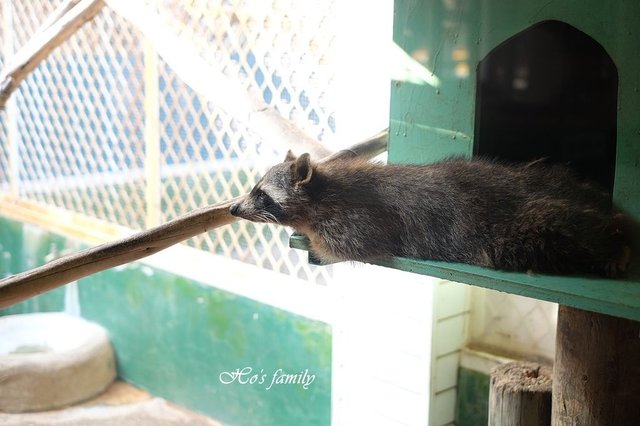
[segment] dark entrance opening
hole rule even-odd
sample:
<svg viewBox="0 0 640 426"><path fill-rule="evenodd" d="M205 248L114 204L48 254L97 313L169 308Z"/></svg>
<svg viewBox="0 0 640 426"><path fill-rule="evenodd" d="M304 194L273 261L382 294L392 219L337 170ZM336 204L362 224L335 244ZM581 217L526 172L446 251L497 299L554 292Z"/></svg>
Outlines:
<svg viewBox="0 0 640 426"><path fill-rule="evenodd" d="M606 190L612 193L614 181L616 146L616 116L618 77L615 64L601 45L584 33L565 23L557 21L546 21L534 25L509 39L489 53L479 64L477 71L476 121L474 154L514 161L527 161L546 157L550 161L566 164L574 169L580 176L599 183Z"/></svg>

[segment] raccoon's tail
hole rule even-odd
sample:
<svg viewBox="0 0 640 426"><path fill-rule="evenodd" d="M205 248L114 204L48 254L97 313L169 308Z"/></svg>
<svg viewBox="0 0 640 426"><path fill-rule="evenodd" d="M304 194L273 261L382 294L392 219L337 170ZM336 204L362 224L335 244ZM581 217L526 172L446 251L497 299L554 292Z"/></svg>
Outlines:
<svg viewBox="0 0 640 426"><path fill-rule="evenodd" d="M494 247L492 259L496 268L522 272L527 271L564 274L573 273L592 273L612 278L623 277L629 267L632 249L631 244L633 223L626 215L577 206L565 201L544 199L529 202L523 207L504 237Z"/></svg>

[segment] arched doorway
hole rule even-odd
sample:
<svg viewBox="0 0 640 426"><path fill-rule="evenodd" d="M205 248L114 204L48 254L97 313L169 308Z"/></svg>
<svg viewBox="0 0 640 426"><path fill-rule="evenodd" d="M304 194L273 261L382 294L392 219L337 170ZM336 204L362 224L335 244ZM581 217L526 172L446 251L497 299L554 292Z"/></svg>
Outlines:
<svg viewBox="0 0 640 426"><path fill-rule="evenodd" d="M477 71L477 91L474 154L515 161L526 161L546 157L551 161L567 164L581 176L600 183L609 193L613 190L616 148L616 116L618 77L616 66L602 46L586 34L561 21L545 21L534 25L512 37L491 51L479 64Z"/></svg>

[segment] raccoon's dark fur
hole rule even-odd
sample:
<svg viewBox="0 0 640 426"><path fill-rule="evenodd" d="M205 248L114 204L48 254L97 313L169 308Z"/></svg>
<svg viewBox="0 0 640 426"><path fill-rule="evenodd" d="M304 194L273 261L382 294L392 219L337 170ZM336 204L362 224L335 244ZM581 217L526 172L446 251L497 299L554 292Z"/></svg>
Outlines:
<svg viewBox="0 0 640 426"><path fill-rule="evenodd" d="M341 160L314 164L306 153L297 158L288 153L287 159L269 170L245 199L229 209L233 215L253 221L277 223L291 227L309 237L313 250L321 259L367 261L390 256L396 256L473 264L502 270L553 273L593 273L614 277L624 273L630 258L630 252L625 217L613 210L607 194L577 180L568 169L536 162L524 165L508 165L481 159L452 159L429 165L382 165L359 160Z"/></svg>

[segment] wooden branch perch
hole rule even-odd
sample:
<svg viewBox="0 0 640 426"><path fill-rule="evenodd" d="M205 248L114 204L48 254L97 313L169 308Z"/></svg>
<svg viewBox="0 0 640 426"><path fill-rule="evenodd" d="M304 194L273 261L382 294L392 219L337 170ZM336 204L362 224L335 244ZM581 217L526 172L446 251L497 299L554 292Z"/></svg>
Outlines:
<svg viewBox="0 0 640 426"><path fill-rule="evenodd" d="M77 0L64 2L53 14L33 37L10 61L10 65L0 76L0 109L2 109L11 95L27 75L41 63L54 49L65 41L79 29L83 24L92 19L102 8L104 4L102 0Z"/></svg>
<svg viewBox="0 0 640 426"><path fill-rule="evenodd" d="M388 144L388 128L359 143L357 143L346 149L337 152L322 159L321 162L327 162L341 159L361 157L370 159L386 151Z"/></svg>
<svg viewBox="0 0 640 426"><path fill-rule="evenodd" d="M94 273L143 258L158 252L182 241L215 228L234 222L236 218L229 214L229 207L244 197L244 195L231 200L195 210L185 215L161 225L114 242L107 243L63 257L37 268L0 280L0 308L4 308ZM360 156L370 158L385 150L388 131L384 131L367 140L352 147L325 158L321 161L334 161L338 159Z"/></svg>
<svg viewBox="0 0 640 426"><path fill-rule="evenodd" d="M226 224L232 223L235 219L229 212L229 207L241 197L232 200L195 210L177 219L115 242L107 243L63 257L35 269L12 276L0 281L0 308L6 307L94 273L146 257L196 235Z"/></svg>

